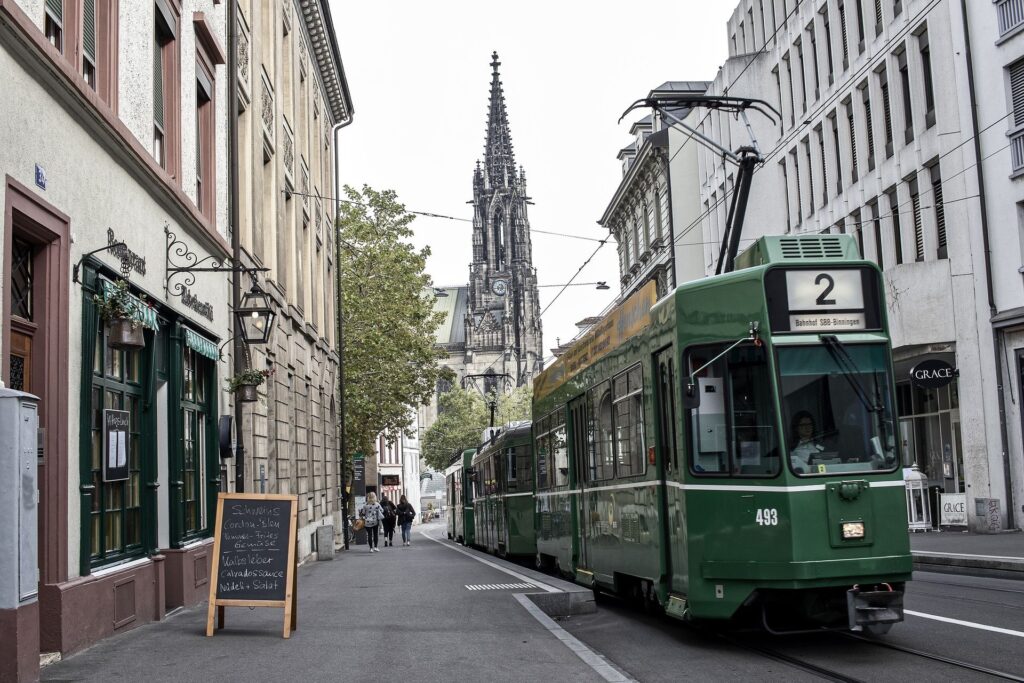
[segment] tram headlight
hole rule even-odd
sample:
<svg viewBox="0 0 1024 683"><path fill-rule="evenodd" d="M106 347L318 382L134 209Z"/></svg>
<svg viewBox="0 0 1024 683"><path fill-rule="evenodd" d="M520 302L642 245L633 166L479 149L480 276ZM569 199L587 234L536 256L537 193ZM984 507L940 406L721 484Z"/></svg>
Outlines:
<svg viewBox="0 0 1024 683"><path fill-rule="evenodd" d="M842 524L842 539L862 539L865 535L865 527L863 521L858 521L856 522L846 522Z"/></svg>

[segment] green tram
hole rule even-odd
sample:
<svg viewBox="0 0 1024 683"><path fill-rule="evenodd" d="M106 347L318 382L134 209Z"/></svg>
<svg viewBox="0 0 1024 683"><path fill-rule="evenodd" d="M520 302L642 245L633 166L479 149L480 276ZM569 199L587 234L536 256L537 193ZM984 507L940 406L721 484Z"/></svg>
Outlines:
<svg viewBox="0 0 1024 683"><path fill-rule="evenodd" d="M772 631L837 628L883 633L903 618L902 591L912 572L894 404L894 381L881 274L875 264L861 259L850 236L763 237L738 258L735 271L683 285L656 303L653 282L622 303L535 380L533 408L535 448L537 560L587 586L634 595L678 618L727 619L751 615Z"/></svg>
<svg viewBox="0 0 1024 683"><path fill-rule="evenodd" d="M534 558L537 552L534 530L534 487L531 422L525 421L507 425L479 449L472 461L473 500L475 531L475 545L495 555Z"/></svg>
<svg viewBox="0 0 1024 683"><path fill-rule="evenodd" d="M477 449L467 449L460 454L445 471L447 495L446 521L448 538L467 545L472 545L474 541L474 514L472 492L472 487L468 485L470 480L471 463Z"/></svg>

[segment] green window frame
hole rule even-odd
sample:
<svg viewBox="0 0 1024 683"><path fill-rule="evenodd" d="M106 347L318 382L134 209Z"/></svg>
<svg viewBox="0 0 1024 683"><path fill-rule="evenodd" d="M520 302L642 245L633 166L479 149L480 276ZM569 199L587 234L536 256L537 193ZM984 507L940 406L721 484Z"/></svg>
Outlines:
<svg viewBox="0 0 1024 683"><path fill-rule="evenodd" d="M142 467L142 414L143 413L142 352L114 350L107 345L106 326L99 326L93 357L91 400L90 450L89 455L90 482L94 489L89 517L91 542L89 549L90 565L94 567L142 555L146 552L143 524ZM103 409L125 410L129 412L129 480L116 482L104 482L102 476L103 438Z"/></svg>
<svg viewBox="0 0 1024 683"><path fill-rule="evenodd" d="M212 535L216 496L220 488L220 467L216 436L217 393L216 386L216 363L209 355L216 352L217 345L179 324L171 338L171 359L169 373L172 395L171 423L170 494L171 547L179 547Z"/></svg>
<svg viewBox="0 0 1024 683"><path fill-rule="evenodd" d="M93 296L103 291L101 279L92 264L87 264L84 276L82 307L82 359L80 392L79 473L80 536L79 569L84 577L95 569L146 556L156 547L156 508L155 415L153 397L153 372L158 324L155 316L139 320L146 328L146 347L138 351L115 350L109 347L106 327L100 319ZM103 409L127 410L129 414L129 479L121 482L102 482Z"/></svg>

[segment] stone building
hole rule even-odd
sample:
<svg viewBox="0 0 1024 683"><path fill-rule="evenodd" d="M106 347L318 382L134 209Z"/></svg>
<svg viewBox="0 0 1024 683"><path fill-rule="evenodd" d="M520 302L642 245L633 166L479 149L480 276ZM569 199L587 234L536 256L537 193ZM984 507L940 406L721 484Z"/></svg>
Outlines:
<svg viewBox="0 0 1024 683"><path fill-rule="evenodd" d="M516 165L497 56L494 52L491 64L492 70L484 160L478 163L473 173L473 255L469 285L444 287L434 309L445 312L447 318L437 333L437 343L449 354L444 364L454 370L462 386L483 392L504 391L527 382L543 368L542 334L536 271L532 264L532 246L527 212L528 196L524 169ZM422 421L427 429L436 418L437 403L436 396L430 405L423 409ZM450 387L438 386L439 394Z"/></svg>
<svg viewBox="0 0 1024 683"><path fill-rule="evenodd" d="M617 153L622 166L622 179L598 224L610 231L618 245L621 290L620 299L625 299L651 279L656 281L658 298L672 291L678 284L704 276L704 271L698 253L689 246L701 242L700 230L691 229L701 210L697 196L697 145L686 145L690 135L663 117L659 111L635 121L630 130L634 142ZM668 81L649 92L648 98L703 94L707 90L708 82ZM670 112L674 116L692 126L696 124L698 113L686 107Z"/></svg>
<svg viewBox="0 0 1024 683"><path fill-rule="evenodd" d="M883 268L894 355L901 437L906 465L918 464L934 494L965 494L970 528L992 531L1020 524L1024 492L1024 449L1021 445L1020 380L1024 359L1021 216L1024 118L1012 112L1015 102L1024 102L1024 2L961 2L953 0L817 0L811 3L741 1L728 22L729 57L708 93L763 98L783 113L780 127L757 116L750 118L766 161L754 175L744 236L749 240L765 234L847 233L856 237L862 254ZM733 180L716 154L699 151L704 267L713 273ZM714 112L702 120L702 132L732 148L747 141L746 130L727 116ZM910 371L925 360L942 361L959 372L949 385L936 389L919 386Z"/></svg>
<svg viewBox="0 0 1024 683"><path fill-rule="evenodd" d="M217 417L228 398L223 388L229 366L218 360L217 347L231 336L228 278L222 273L197 275L194 284L174 270L176 253L220 262L230 255L227 182L226 6L213 0L11 0L0 3L0 177L3 181L1 378L6 386L39 396L38 529L20 529L21 539L38 538L38 593L27 589L20 604L0 604L0 680L31 680L37 677L41 651L68 654L85 648L99 639L163 617L168 610L200 601L208 590L212 518L221 469L216 440ZM145 344L141 350L115 350L96 301L121 279L126 279ZM115 435L124 435L122 464L106 455ZM108 416L128 428L111 431Z"/></svg>
<svg viewBox="0 0 1024 683"><path fill-rule="evenodd" d="M269 269L259 283L271 297L277 320L270 343L251 347L252 367L274 372L260 388L260 401L244 405L241 433L246 443L244 490L298 495L298 527L299 557L311 551L311 538L317 526L331 523L340 535L341 516L338 444L338 364L334 287L336 257L334 235L335 200L334 137L336 128L351 121L352 105L327 0L238 0L238 155L239 229L243 263Z"/></svg>

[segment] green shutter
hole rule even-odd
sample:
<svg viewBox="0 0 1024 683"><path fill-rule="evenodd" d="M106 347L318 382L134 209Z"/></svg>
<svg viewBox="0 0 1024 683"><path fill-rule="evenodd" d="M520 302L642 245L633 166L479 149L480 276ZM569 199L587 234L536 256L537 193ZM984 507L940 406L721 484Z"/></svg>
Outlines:
<svg viewBox="0 0 1024 683"><path fill-rule="evenodd" d="M83 0L83 53L95 63L96 59L96 29L95 25L96 9L96 0Z"/></svg>
<svg viewBox="0 0 1024 683"><path fill-rule="evenodd" d="M63 22L63 0L46 0L45 6L47 11L48 11L53 19L62 24Z"/></svg>
<svg viewBox="0 0 1024 683"><path fill-rule="evenodd" d="M164 101L163 84L162 61L162 47L160 43L159 36L154 39L154 119L157 125L164 128Z"/></svg>

